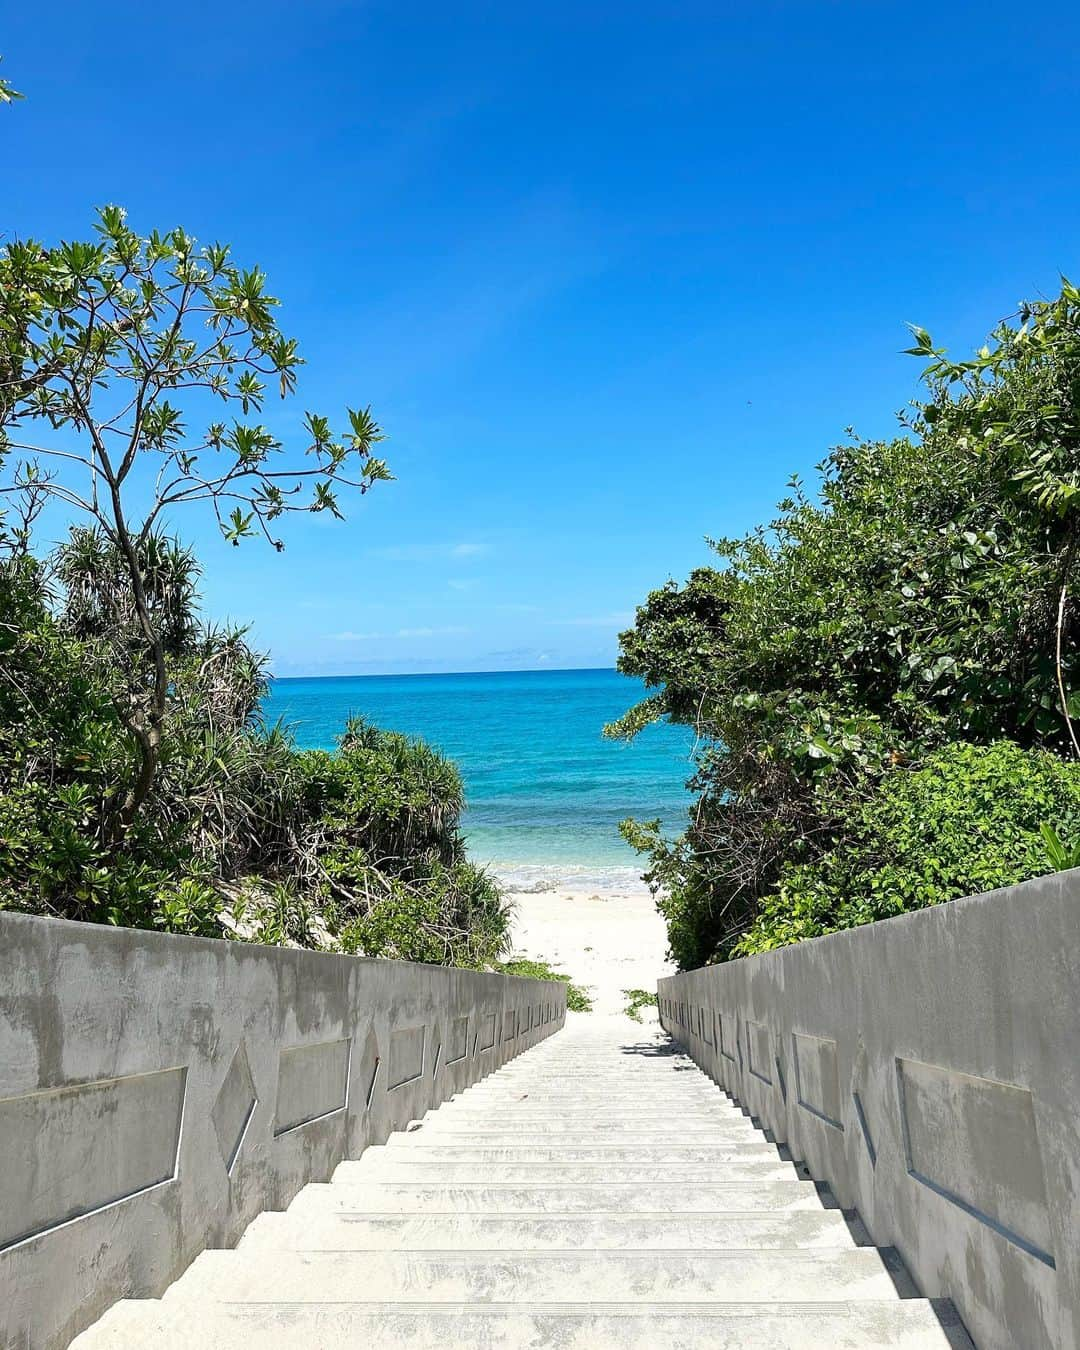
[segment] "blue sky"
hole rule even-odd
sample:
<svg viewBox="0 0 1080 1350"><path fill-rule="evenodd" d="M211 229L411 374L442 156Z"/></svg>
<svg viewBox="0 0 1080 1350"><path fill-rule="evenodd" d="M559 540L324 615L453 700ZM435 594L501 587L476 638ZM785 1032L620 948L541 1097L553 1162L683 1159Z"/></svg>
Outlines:
<svg viewBox="0 0 1080 1350"><path fill-rule="evenodd" d="M283 675L611 665L619 631L649 588L710 558L703 537L742 531L767 516L793 470L806 474L850 423L865 435L887 434L916 388L917 364L899 354L909 319L959 348L975 347L996 319L1079 266L1080 8L1072 4L768 3L352 3L80 4L7 8L2 39L5 75L30 96L0 119L5 164L2 229L49 240L86 234L93 205L116 200L140 230L180 223L202 238L231 240L238 261L262 264L307 358L296 412L267 414L288 429L301 410L370 402L385 427L397 482L377 490L342 526L321 518L293 522L286 554L225 547L199 512L173 521L204 557L207 613L246 621Z"/></svg>

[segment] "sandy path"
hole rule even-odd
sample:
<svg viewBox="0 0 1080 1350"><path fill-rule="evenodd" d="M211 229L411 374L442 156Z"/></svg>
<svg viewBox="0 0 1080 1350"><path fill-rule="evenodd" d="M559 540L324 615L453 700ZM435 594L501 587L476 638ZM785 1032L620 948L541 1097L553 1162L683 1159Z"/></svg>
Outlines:
<svg viewBox="0 0 1080 1350"><path fill-rule="evenodd" d="M538 893L510 892L516 909L513 931L514 956L545 960L587 989L594 1002L596 1016L620 1015L626 1006L625 989L640 988L655 992L657 978L675 970L666 960L666 928L651 896L644 890L632 893L608 892L601 896L579 889L562 888ZM641 1010L645 1021L655 1023L655 1009Z"/></svg>

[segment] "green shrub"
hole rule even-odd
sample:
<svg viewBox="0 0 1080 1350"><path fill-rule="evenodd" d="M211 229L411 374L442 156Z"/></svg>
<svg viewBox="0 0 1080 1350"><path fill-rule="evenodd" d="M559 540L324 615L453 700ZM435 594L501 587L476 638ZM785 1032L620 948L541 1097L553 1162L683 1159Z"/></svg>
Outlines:
<svg viewBox="0 0 1080 1350"><path fill-rule="evenodd" d="M637 1023L642 1021L640 1010L644 1007L656 1007L658 1003L657 993L639 989L627 989L622 991L627 1000L625 1014Z"/></svg>
<svg viewBox="0 0 1080 1350"><path fill-rule="evenodd" d="M572 983L572 977L552 968L546 961L518 958L510 961L499 963L496 968L503 973L533 979L558 981L567 984L566 1006L569 1011L580 1012L592 1012L593 1002L583 987Z"/></svg>
<svg viewBox="0 0 1080 1350"><path fill-rule="evenodd" d="M490 965L508 946L509 911L496 881L466 859L459 821L464 802L461 778L453 764L425 744L354 719L335 752L298 752L285 728L264 726L259 706L266 687L265 663L237 631L204 628L193 609L198 569L190 554L163 543L159 550L173 565L176 582L168 656L169 694L162 730L161 764L142 808L127 829L116 832L116 803L132 759L131 732L123 716L127 675L115 677L116 634L93 586L111 570L97 548L94 567L85 567L86 534L75 534L51 571L63 584L50 592L47 569L18 554L0 564L0 907L95 922L346 951L390 958L475 966Z"/></svg>
<svg viewBox="0 0 1080 1350"><path fill-rule="evenodd" d="M904 773L949 745L1003 742L1080 761L1080 597L1076 586L1080 557L1080 290L1063 280L1059 296L1023 306L971 359L952 361L919 329L912 352L924 362L924 397L903 414L903 435L882 442L855 439L830 451L811 487L793 478L773 520L738 538L714 541L721 561L650 593L621 641L620 670L643 679L649 696L608 731L628 737L662 715L694 727L698 747L692 808L682 834L671 840L651 823L626 822L623 833L648 856L646 874L667 921L671 954L684 969L754 949L766 929L773 942L891 911L883 898L839 900L829 880L851 848L851 885L871 877L900 888L892 909L928 902L1030 872L1004 839L985 869L926 842L926 859L874 851L864 832L875 825L860 813L881 789L886 816ZM956 829L979 837L979 814ZM1020 816L1024 841L1033 819Z"/></svg>
<svg viewBox="0 0 1080 1350"><path fill-rule="evenodd" d="M1002 742L986 747L957 743L931 755L916 769L894 769L848 823L837 846L812 863L786 867L776 891L764 900L754 925L737 946L737 955L749 954L1019 882L1055 870L1047 849L1046 828L1065 840L1080 839L1080 764L1064 762L1050 753Z"/></svg>

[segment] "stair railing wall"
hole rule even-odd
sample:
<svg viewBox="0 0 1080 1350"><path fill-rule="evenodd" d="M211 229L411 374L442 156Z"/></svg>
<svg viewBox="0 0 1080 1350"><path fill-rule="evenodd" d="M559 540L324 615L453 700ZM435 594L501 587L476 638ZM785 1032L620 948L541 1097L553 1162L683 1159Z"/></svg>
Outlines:
<svg viewBox="0 0 1080 1350"><path fill-rule="evenodd" d="M0 914L0 1346L28 1350L60 1348L120 1297L156 1297L207 1247L230 1247L259 1211L285 1208L305 1183L328 1180L335 1167L475 1082L565 1024L565 985L487 973L342 956Z"/></svg>
<svg viewBox="0 0 1080 1350"><path fill-rule="evenodd" d="M661 1023L707 1073L831 1189L841 1207L856 1209L877 1246L896 1246L924 1295L952 1298L979 1350L1076 1350L1080 1345L1080 871L1074 871L659 981Z"/></svg>

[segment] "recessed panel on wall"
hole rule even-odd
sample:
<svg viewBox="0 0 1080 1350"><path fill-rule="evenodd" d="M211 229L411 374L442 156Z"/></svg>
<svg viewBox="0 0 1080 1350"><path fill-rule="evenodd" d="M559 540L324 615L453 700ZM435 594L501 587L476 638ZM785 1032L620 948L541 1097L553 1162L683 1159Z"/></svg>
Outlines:
<svg viewBox="0 0 1080 1350"><path fill-rule="evenodd" d="M842 1130L836 1042L832 1039L794 1032L792 1040L798 1103L802 1108L832 1127Z"/></svg>
<svg viewBox="0 0 1080 1350"><path fill-rule="evenodd" d="M389 1056L388 1085L391 1090L420 1077L423 1071L426 1030L426 1026L422 1025L391 1031L389 1042Z"/></svg>
<svg viewBox="0 0 1080 1350"><path fill-rule="evenodd" d="M517 1021L518 1015L516 1010L508 1010L504 1012L503 1033L503 1038L504 1042L509 1041L515 1038L517 1034Z"/></svg>
<svg viewBox="0 0 1080 1350"><path fill-rule="evenodd" d="M772 1064L770 1048L770 1035L767 1027L759 1022L747 1021L747 1047L749 1058L749 1070L756 1077L767 1084L772 1085Z"/></svg>
<svg viewBox="0 0 1080 1350"><path fill-rule="evenodd" d="M461 1016L450 1021L448 1032L447 1063L454 1063L464 1058L467 1053L468 1043L468 1016Z"/></svg>
<svg viewBox="0 0 1080 1350"><path fill-rule="evenodd" d="M0 1249L116 1203L176 1177L187 1069L179 1067L25 1094L0 1100Z"/></svg>
<svg viewBox="0 0 1080 1350"><path fill-rule="evenodd" d="M491 1049L495 1045L496 1029L496 1013L489 1013L480 1015L478 1032L479 1046L480 1051Z"/></svg>
<svg viewBox="0 0 1080 1350"><path fill-rule="evenodd" d="M274 1132L277 1136L343 1109L347 1099L350 1041L346 1038L307 1045L288 1047L280 1053Z"/></svg>
<svg viewBox="0 0 1080 1350"><path fill-rule="evenodd" d="M227 1172L231 1174L257 1103L257 1097L245 1048L241 1040L236 1049L214 1103L211 1116L222 1159Z"/></svg>
<svg viewBox="0 0 1080 1350"><path fill-rule="evenodd" d="M732 1061L736 1059L735 1040L735 1020L730 1013L717 1013L719 1026L720 1040L720 1049L723 1056Z"/></svg>
<svg viewBox="0 0 1080 1350"><path fill-rule="evenodd" d="M1054 1264L1045 1180L1032 1094L1024 1087L958 1072L916 1060L896 1059L907 1169L910 1175L1049 1266Z"/></svg>

